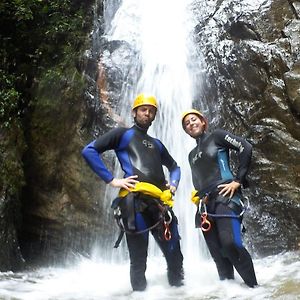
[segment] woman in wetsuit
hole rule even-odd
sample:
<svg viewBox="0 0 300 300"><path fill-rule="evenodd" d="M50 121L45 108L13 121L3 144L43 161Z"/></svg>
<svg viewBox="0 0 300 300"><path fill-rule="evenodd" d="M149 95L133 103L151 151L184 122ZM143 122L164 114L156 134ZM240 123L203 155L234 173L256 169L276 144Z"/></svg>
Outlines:
<svg viewBox="0 0 300 300"><path fill-rule="evenodd" d="M216 264L219 276L221 280L234 278L234 267L246 284L250 287L256 286L257 282L252 260L250 255L243 245L241 237L241 223L243 208L244 206L241 197L241 186L246 186L246 176L250 164L252 152L252 146L244 139L234 135L224 130L218 129L209 134L206 132L208 125L207 121L203 114L197 110L191 109L182 114L182 126L186 133L196 140L197 145L189 154L189 161L192 173L193 184L197 192L192 201L198 206L198 216L204 211L209 216L204 225L210 224L211 226L203 228L204 237L210 252ZM239 165L235 177L230 169L229 160L229 150L237 151L239 158ZM196 221L201 223L204 220L196 217Z"/></svg>

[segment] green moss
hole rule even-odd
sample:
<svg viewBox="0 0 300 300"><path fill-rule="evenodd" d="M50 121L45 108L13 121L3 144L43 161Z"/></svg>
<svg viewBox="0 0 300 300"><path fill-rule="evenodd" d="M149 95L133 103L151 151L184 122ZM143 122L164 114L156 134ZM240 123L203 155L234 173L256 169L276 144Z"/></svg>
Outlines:
<svg viewBox="0 0 300 300"><path fill-rule="evenodd" d="M56 142L69 130L74 130L68 126L70 118L76 118L78 109L74 103L80 99L84 85L82 77L76 67L76 63L87 43L87 34L92 24L92 1L81 1L59 0L46 1L38 0L3 0L0 4L0 23L1 31L0 36L2 43L0 51L0 79L2 88L0 92L0 134L1 138L0 145L1 156L0 189L5 189L11 193L17 193L24 184L24 174L22 161L26 142L29 148L36 142L37 149ZM25 141L23 132L27 133Z"/></svg>
<svg viewBox="0 0 300 300"><path fill-rule="evenodd" d="M35 136L38 135L42 139L52 140L51 142L61 142L61 137L70 135L68 133L72 130L72 126L78 117L80 110L80 103L78 104L82 97L82 93L85 83L82 77L75 68L72 67L67 70L61 71L61 69L57 68L49 70L42 76L36 93L35 108L32 117L32 129Z"/></svg>

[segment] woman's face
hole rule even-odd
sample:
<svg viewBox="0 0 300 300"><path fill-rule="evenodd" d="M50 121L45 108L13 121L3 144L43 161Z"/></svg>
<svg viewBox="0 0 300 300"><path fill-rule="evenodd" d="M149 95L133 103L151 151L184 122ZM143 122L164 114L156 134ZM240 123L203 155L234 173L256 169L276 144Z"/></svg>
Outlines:
<svg viewBox="0 0 300 300"><path fill-rule="evenodd" d="M204 132L206 124L204 120L197 115L192 113L186 116L183 121L183 125L185 132L191 136L191 137L196 138L198 137Z"/></svg>

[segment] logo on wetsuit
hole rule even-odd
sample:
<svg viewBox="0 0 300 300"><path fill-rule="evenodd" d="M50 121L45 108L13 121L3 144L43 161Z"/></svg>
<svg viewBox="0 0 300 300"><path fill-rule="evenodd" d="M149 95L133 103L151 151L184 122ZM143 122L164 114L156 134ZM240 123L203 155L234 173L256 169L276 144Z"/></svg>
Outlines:
<svg viewBox="0 0 300 300"><path fill-rule="evenodd" d="M231 144L236 147L239 148L240 153L243 152L244 148L241 143L242 142L239 142L235 139L231 137L227 134L224 139Z"/></svg>
<svg viewBox="0 0 300 300"><path fill-rule="evenodd" d="M154 148L154 144L147 140L143 140L142 142L145 147L150 148Z"/></svg>
<svg viewBox="0 0 300 300"><path fill-rule="evenodd" d="M192 163L195 164L196 161L200 158L201 158L202 154L202 151L201 151L195 155L192 159Z"/></svg>

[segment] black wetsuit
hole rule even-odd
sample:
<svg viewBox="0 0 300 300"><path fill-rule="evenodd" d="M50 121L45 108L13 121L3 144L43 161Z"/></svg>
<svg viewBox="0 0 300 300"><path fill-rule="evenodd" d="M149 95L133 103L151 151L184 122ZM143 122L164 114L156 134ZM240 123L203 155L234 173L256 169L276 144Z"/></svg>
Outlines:
<svg viewBox="0 0 300 300"><path fill-rule="evenodd" d="M138 175L137 181L150 183L158 187L162 190L166 190L166 183L163 166L166 166L170 174L170 183L177 187L180 179L180 169L163 144L157 139L153 138L148 135L146 130L135 125L130 128L117 128L110 131L97 139L85 147L82 153L87 162L94 171L101 178L108 183L114 178L110 171L105 166L100 155L105 151L114 149L126 178L132 175ZM125 199L120 200L120 205L123 211L130 210L123 205L133 205L135 211L134 226L135 231L145 231L145 233L139 234L132 234L126 233L126 238L129 251L131 265L130 270L130 277L133 290L144 290L146 287L146 280L145 275L149 234L149 231L145 230L158 222L161 215L161 212L157 204L157 199L152 199L141 194L135 194L132 201L132 192ZM168 277L170 285L178 286L182 284L183 276L183 257L180 248L177 220L172 210L170 209L173 218L169 226L171 231L171 240L167 241L161 236L161 227L155 227L151 232L163 253L167 261L168 273ZM123 217L123 221L126 222L128 218Z"/></svg>
<svg viewBox="0 0 300 300"><path fill-rule="evenodd" d="M201 198L208 194L207 213L215 216L209 218L212 222L212 226L210 230L203 233L210 252L216 264L220 279L233 279L234 276L233 265L248 286L254 287L257 284L256 278L251 257L243 245L241 237L241 218L236 217L242 211L241 191L236 192L232 199L219 195L217 185L224 183L228 183L234 180L246 186L246 175L250 164L252 152L252 145L245 140L221 129L217 129L213 133L209 134L203 133L197 140L197 146L189 153L189 161L192 172L193 183ZM235 177L230 169L229 158L229 149L237 151L239 158L239 165ZM233 215L233 218L225 217L217 217L221 215L226 216Z"/></svg>

